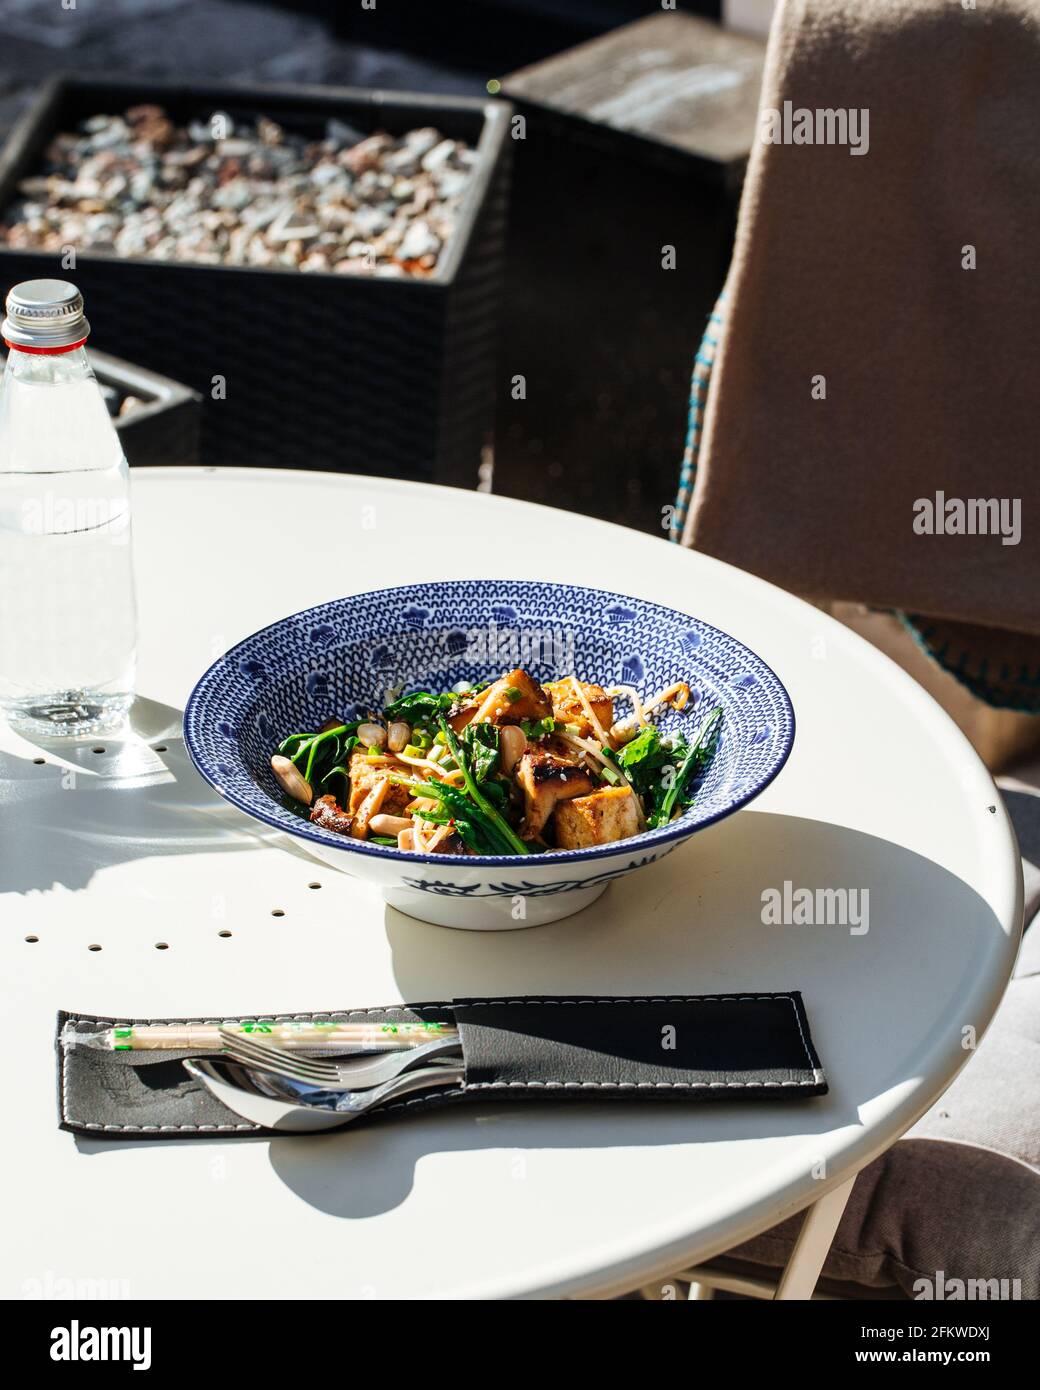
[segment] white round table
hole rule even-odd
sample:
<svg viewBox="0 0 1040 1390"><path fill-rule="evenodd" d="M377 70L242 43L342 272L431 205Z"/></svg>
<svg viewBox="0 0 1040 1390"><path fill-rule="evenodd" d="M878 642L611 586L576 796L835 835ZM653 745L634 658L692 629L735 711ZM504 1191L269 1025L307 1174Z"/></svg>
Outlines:
<svg viewBox="0 0 1040 1390"><path fill-rule="evenodd" d="M17 1299L41 1285L142 1297L489 1297L611 1293L705 1260L815 1202L788 1297L811 1290L851 1178L916 1121L968 1059L964 1029L984 1032L1011 972L1022 922L1021 868L1009 822L991 779L960 732L912 680L856 636L805 603L735 569L646 535L503 498L376 479L276 471L153 469L134 473L135 547L140 603L140 694L131 737L38 748L3 734L2 1009L16 1064L6 1067L0 1296ZM759 800L646 870L616 882L594 908L549 927L506 933L451 932L400 916L365 888L227 807L195 774L178 739L180 710L197 675L226 647L277 617L349 592L424 579L485 576L581 581L674 605L734 633L776 669L794 699L799 731L788 767ZM498 992L700 993L800 988L831 1089L828 1097L803 1104L470 1106L332 1135L200 1142L84 1142L56 1128L52 1037L58 1007L99 1014L165 1016L313 1010ZM785 886L869 891L869 929L763 923L762 891Z"/></svg>

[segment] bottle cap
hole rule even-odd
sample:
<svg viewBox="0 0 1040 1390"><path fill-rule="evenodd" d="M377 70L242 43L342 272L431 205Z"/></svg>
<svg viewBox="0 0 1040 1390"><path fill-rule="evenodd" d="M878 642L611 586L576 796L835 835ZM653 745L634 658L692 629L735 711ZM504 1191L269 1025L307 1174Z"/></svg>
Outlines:
<svg viewBox="0 0 1040 1390"><path fill-rule="evenodd" d="M0 325L0 334L10 347L29 351L46 352L69 350L85 341L90 331L84 312L83 298L78 289L69 282L55 279L39 279L20 283L9 292L6 302L6 317Z"/></svg>

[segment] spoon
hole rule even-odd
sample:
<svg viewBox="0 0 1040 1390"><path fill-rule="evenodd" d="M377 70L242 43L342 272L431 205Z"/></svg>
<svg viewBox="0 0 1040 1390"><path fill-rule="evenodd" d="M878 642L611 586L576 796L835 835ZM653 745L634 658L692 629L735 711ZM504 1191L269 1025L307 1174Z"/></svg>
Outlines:
<svg viewBox="0 0 1040 1390"><path fill-rule="evenodd" d="M440 1086L459 1086L463 1078L463 1067L443 1063L401 1075L379 1086L363 1090L330 1092L280 1076L260 1073L228 1061L208 1059L185 1059L182 1063L187 1072L233 1113L264 1128L285 1132L313 1132L340 1127L398 1097Z"/></svg>

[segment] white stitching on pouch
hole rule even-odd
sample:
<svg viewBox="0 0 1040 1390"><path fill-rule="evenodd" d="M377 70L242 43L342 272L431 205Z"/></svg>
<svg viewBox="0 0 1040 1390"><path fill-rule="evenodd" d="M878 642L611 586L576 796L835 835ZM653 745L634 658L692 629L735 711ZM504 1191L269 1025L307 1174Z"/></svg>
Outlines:
<svg viewBox="0 0 1040 1390"><path fill-rule="evenodd" d="M66 1123L85 1129L102 1132L108 1131L142 1133L175 1132L263 1132L262 1127L251 1123L227 1124L143 1125L103 1123L75 1119L69 1115L68 1072L63 1049L61 1063L62 1093L62 1117ZM323 1018L330 1018L335 1014L386 1014L396 1007L404 1009L409 1007L402 1005L307 1013L267 1015L247 1015L253 1021L277 1021L289 1019L296 1021L310 1021ZM149 1024L156 1026L176 1026L186 1023L240 1023L241 1019L223 1017L211 1019L148 1020ZM66 1022L74 1024L97 1024L97 1020L69 1017ZM421 1006L408 1010L413 1013L429 1012ZM422 1100L432 1100L438 1097L423 1097ZM99 1029L112 1025L98 1024Z"/></svg>
<svg viewBox="0 0 1040 1390"><path fill-rule="evenodd" d="M812 1072L812 1078L797 1081L667 1082L620 1082L522 1081L465 1083L464 1090L505 1088L518 1089L558 1088L658 1089L702 1090L716 1088L762 1088L818 1085L822 1079L820 1071L814 1067L798 1009L792 994L774 994L703 996L654 996L623 998L533 999L509 998L469 1001L464 1008L530 1004L540 1006L565 1005L688 1004L709 1004L714 1003L771 1000L785 1000L791 1004L808 1066Z"/></svg>
<svg viewBox="0 0 1040 1390"><path fill-rule="evenodd" d="M651 1004L703 1004L786 999L791 1005L812 1077L798 1081L654 1082L576 1081L505 1081L464 1083L459 1088L392 1102L380 1108L382 1113L415 1105L428 1105L452 1096L483 1089L673 1089L687 1091L734 1088L757 1089L803 1087L821 1084L821 1071L814 1067L798 1009L792 995L777 993L710 996L657 996L610 998L540 999L508 998L469 1001L464 1008L522 1005L553 1006ZM262 1127L248 1123L235 1125L187 1124L176 1126L102 1124L71 1119L68 1115L67 1068L62 1058L62 1110L67 1122L89 1129L131 1132L260 1131ZM355 1014L386 1014L397 1008L417 1014L449 1011L453 1006L449 1004L443 1007L402 1005L290 1014L247 1015L256 1022L286 1020L305 1021ZM153 1026L177 1026L184 1023L222 1023L243 1021L224 1017L203 1019L147 1020ZM69 1022L77 1024L96 1021L70 1018Z"/></svg>

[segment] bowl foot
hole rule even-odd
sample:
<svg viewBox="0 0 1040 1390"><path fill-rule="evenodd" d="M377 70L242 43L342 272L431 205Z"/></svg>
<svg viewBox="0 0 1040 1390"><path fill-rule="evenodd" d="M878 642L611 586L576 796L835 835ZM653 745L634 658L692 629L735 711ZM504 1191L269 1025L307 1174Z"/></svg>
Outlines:
<svg viewBox="0 0 1040 1390"><path fill-rule="evenodd" d="M460 929L483 931L520 929L548 924L573 915L597 900L609 885L601 883L585 889L576 889L540 896L491 896L475 898L458 895L443 895L426 891L388 887L381 889L384 900L402 913L427 923Z"/></svg>

